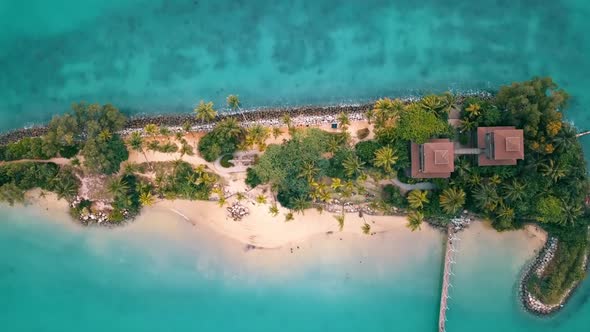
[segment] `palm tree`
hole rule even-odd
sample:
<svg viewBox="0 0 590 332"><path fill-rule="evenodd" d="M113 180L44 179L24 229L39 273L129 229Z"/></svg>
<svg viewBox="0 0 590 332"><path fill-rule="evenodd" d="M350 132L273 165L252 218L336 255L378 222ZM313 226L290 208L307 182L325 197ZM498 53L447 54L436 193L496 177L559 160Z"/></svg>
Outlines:
<svg viewBox="0 0 590 332"><path fill-rule="evenodd" d="M226 118L216 124L216 129L224 138L229 139L236 139L240 137L243 133L243 129L235 118Z"/></svg>
<svg viewBox="0 0 590 332"><path fill-rule="evenodd" d="M347 130L347 129L350 124L350 120L348 116L345 112L341 112L337 117L337 120L340 128L343 132Z"/></svg>
<svg viewBox="0 0 590 332"><path fill-rule="evenodd" d="M309 203L305 197L299 196L293 200L293 207L295 211L304 215L304 210L309 207Z"/></svg>
<svg viewBox="0 0 590 332"><path fill-rule="evenodd" d="M471 103L473 104L469 104L465 109L465 110L468 114L469 118L476 118L480 116L481 114L481 107L480 105L476 103Z"/></svg>
<svg viewBox="0 0 590 332"><path fill-rule="evenodd" d="M78 189L76 184L71 180L66 180L58 178L55 178L54 184L54 188L53 188L56 193L58 197L58 199L64 198L68 200L72 198L78 193Z"/></svg>
<svg viewBox="0 0 590 332"><path fill-rule="evenodd" d="M463 132L469 132L473 130L477 127L477 122L474 121L468 118L460 120L460 131Z"/></svg>
<svg viewBox="0 0 590 332"><path fill-rule="evenodd" d="M266 140L270 137L270 129L260 124L256 124L248 129L248 133L245 139L251 144L257 144L260 151L264 151L266 145L265 144Z"/></svg>
<svg viewBox="0 0 590 332"><path fill-rule="evenodd" d="M407 219L408 221L407 226L412 232L421 229L421 225L424 219L424 215L421 212L417 211L410 211L408 215L407 214Z"/></svg>
<svg viewBox="0 0 590 332"><path fill-rule="evenodd" d="M354 191L356 187L352 181L346 181L343 185L342 194L341 192L342 197L346 198L350 198L354 193Z"/></svg>
<svg viewBox="0 0 590 332"><path fill-rule="evenodd" d="M342 231L344 226L345 216L346 215L343 214L339 215L334 215L334 217L337 221L339 226L339 230Z"/></svg>
<svg viewBox="0 0 590 332"><path fill-rule="evenodd" d="M286 215L285 213L285 222L288 222L294 220L294 216L293 212L289 211Z"/></svg>
<svg viewBox="0 0 590 332"><path fill-rule="evenodd" d="M118 177L117 178L113 178L108 182L107 187L107 191L114 197L121 197L125 195L127 195L129 188L128 184L122 178Z"/></svg>
<svg viewBox="0 0 590 332"><path fill-rule="evenodd" d="M395 119L403 109L404 107L403 103L399 99L393 100L387 98L383 98L376 101L372 111L373 115L375 119L375 126L378 128L384 127L389 121Z"/></svg>
<svg viewBox="0 0 590 332"><path fill-rule="evenodd" d="M502 202L502 200L499 196L495 188L487 184L481 184L473 190L473 196L476 202L476 205L481 209L488 212L494 211Z"/></svg>
<svg viewBox="0 0 590 332"><path fill-rule="evenodd" d="M282 133L281 129L278 127L273 127L272 132L274 138L277 139Z"/></svg>
<svg viewBox="0 0 590 332"><path fill-rule="evenodd" d="M237 192L236 195L236 199L239 201L241 201L245 199L246 197L246 195L242 192Z"/></svg>
<svg viewBox="0 0 590 332"><path fill-rule="evenodd" d="M262 204L266 204L267 202L266 196L263 194L261 194L256 197L256 199L257 203Z"/></svg>
<svg viewBox="0 0 590 332"><path fill-rule="evenodd" d="M159 127L154 124L147 124L144 128L144 130L149 136L154 137L159 133Z"/></svg>
<svg viewBox="0 0 590 332"><path fill-rule="evenodd" d="M312 182L312 181L315 177L316 176L320 169L316 167L314 162L307 162L303 164L299 177L307 179L308 182Z"/></svg>
<svg viewBox="0 0 590 332"><path fill-rule="evenodd" d="M526 183L518 180L514 178L511 182L505 183L502 186L504 196L507 201L512 202L516 202L520 201L525 198L526 192Z"/></svg>
<svg viewBox="0 0 590 332"><path fill-rule="evenodd" d="M281 121L289 128L291 128L292 124L292 120L289 114L288 113L284 113L281 118Z"/></svg>
<svg viewBox="0 0 590 332"><path fill-rule="evenodd" d="M207 122L214 120L218 113L214 110L213 106L213 102L209 102L205 103L202 99L198 106L194 108L194 112L197 119L201 121L202 123Z"/></svg>
<svg viewBox="0 0 590 332"><path fill-rule="evenodd" d="M279 214L279 210L277 205L278 204L274 203L269 207L269 213L274 217L275 217Z"/></svg>
<svg viewBox="0 0 590 332"><path fill-rule="evenodd" d="M490 184L495 186L500 184L502 181L501 177L497 174L495 174L489 178L488 181Z"/></svg>
<svg viewBox="0 0 590 332"><path fill-rule="evenodd" d="M103 129L99 134L98 136L99 140L100 140L103 142L109 141L112 137L112 133L107 129Z"/></svg>
<svg viewBox="0 0 590 332"><path fill-rule="evenodd" d="M434 95L427 95L422 98L419 103L420 107L425 110L438 113L438 111L444 108L444 102L440 96Z"/></svg>
<svg viewBox="0 0 590 332"><path fill-rule="evenodd" d="M192 125L189 121L185 121L182 125L182 127L185 133L190 133L191 131Z"/></svg>
<svg viewBox="0 0 590 332"><path fill-rule="evenodd" d="M553 144L558 152L562 152L567 150L572 147L575 143L577 138L576 137L577 132L575 128L571 124L564 123L561 130L557 136L553 140Z"/></svg>
<svg viewBox="0 0 590 332"><path fill-rule="evenodd" d="M439 199L440 201L440 205L444 211L448 214L456 214L463 206L465 202L465 193L462 189L458 188L446 188L441 194Z"/></svg>
<svg viewBox="0 0 590 332"><path fill-rule="evenodd" d="M375 166L383 168L387 174L392 174L392 167L396 162L398 158L395 154L392 148L388 147L389 146L385 146L378 149L375 153L374 164Z"/></svg>
<svg viewBox="0 0 590 332"><path fill-rule="evenodd" d="M330 192L323 190L325 191L320 191L318 198L320 201L324 202L328 202L332 197Z"/></svg>
<svg viewBox="0 0 590 332"><path fill-rule="evenodd" d="M367 235L369 235L371 230L371 226L367 223L365 222L362 226L361 228L363 233Z"/></svg>
<svg viewBox="0 0 590 332"><path fill-rule="evenodd" d="M409 204L412 209L421 209L425 206L423 205L429 202L429 201L427 197L428 192L422 190L414 189L408 194L407 199Z"/></svg>
<svg viewBox="0 0 590 332"><path fill-rule="evenodd" d="M188 144L187 143L183 143L181 146L180 151L179 149L181 159L185 154L190 156L194 154L193 148Z"/></svg>
<svg viewBox="0 0 590 332"><path fill-rule="evenodd" d="M448 91L441 96L441 98L443 106L443 110L448 113L451 109L456 103L458 99L456 95Z"/></svg>
<svg viewBox="0 0 590 332"><path fill-rule="evenodd" d="M567 175L567 171L564 164L561 162L555 162L552 158L546 163L544 163L539 166L540 173L547 177L549 177L554 183L558 181Z"/></svg>
<svg viewBox="0 0 590 332"><path fill-rule="evenodd" d="M349 154L342 163L342 165L345 171L345 174L350 178L354 177L358 173L362 172L365 162L361 161L357 155L355 154Z"/></svg>
<svg viewBox="0 0 590 332"><path fill-rule="evenodd" d="M171 135L171 132L169 128L162 125L162 126L159 127L159 131L162 136L167 137Z"/></svg>
<svg viewBox="0 0 590 332"><path fill-rule="evenodd" d="M221 208L222 207L226 204L227 200L226 200L225 196L221 196L220 198L219 196L218 204Z"/></svg>
<svg viewBox="0 0 590 332"><path fill-rule="evenodd" d="M498 216L501 220L510 222L514 220L515 213L514 209L502 203L503 204L500 204L497 210L497 214Z"/></svg>
<svg viewBox="0 0 590 332"><path fill-rule="evenodd" d="M569 224L570 226L574 225L578 217L582 215L582 207L578 204L572 202L562 201L561 208L561 210L565 218L564 219L565 223Z"/></svg>
<svg viewBox="0 0 590 332"><path fill-rule="evenodd" d="M341 187L343 186L342 181L340 178L332 178L331 181L331 188L337 192L338 192Z"/></svg>
<svg viewBox="0 0 590 332"><path fill-rule="evenodd" d="M471 165L469 161L467 159L460 157L456 163L455 162L455 167L457 174L459 178L464 178L469 175L469 174L471 170Z"/></svg>
<svg viewBox="0 0 590 332"><path fill-rule="evenodd" d="M240 105L240 101L238 96L236 95L229 95L226 100L228 107L234 111L237 109L240 113L245 121L247 121L247 119L245 116L244 112L241 111Z"/></svg>
<svg viewBox="0 0 590 332"><path fill-rule="evenodd" d="M340 149L341 143L340 139L336 136L334 135L329 137L327 144L327 151L333 153L334 153Z"/></svg>
<svg viewBox="0 0 590 332"><path fill-rule="evenodd" d="M129 144L132 150L139 152L143 154L146 161L150 167L151 170L153 168L152 167L148 160L147 156L144 149L143 148L143 139L140 133L138 132L133 132L130 137L129 142Z"/></svg>
<svg viewBox="0 0 590 332"><path fill-rule="evenodd" d="M375 116L375 111L374 109L370 109L365 112L365 117L367 118L368 124L371 124L371 122Z"/></svg>
<svg viewBox="0 0 590 332"><path fill-rule="evenodd" d="M150 206L154 204L155 200L155 199L151 193L152 192L142 192L139 197L139 201L142 206Z"/></svg>

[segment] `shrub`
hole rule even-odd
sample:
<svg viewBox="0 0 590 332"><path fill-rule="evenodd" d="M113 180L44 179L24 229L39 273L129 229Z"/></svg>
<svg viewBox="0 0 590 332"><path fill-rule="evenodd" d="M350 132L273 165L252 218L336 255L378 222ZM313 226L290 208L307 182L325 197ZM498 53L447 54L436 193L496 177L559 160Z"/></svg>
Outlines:
<svg viewBox="0 0 590 332"><path fill-rule="evenodd" d="M2 148L3 152L0 157L4 160L9 161L23 159L40 159L44 160L53 157L45 153L43 147L45 143L42 138L36 137L31 138L27 137L20 140L16 142L10 143L6 145Z"/></svg>
<svg viewBox="0 0 590 332"><path fill-rule="evenodd" d="M239 125L235 119L225 119L217 124L214 129L199 140L198 147L199 152L204 159L211 162L225 154L231 154L236 151L239 144L241 143L245 136L245 132L243 128L239 126Z"/></svg>
<svg viewBox="0 0 590 332"><path fill-rule="evenodd" d="M59 153L61 157L66 158L70 158L75 157L78 153L80 149L80 146L76 144L74 145L62 146L60 149Z"/></svg>
<svg viewBox="0 0 590 332"><path fill-rule="evenodd" d="M437 117L435 113L423 110L416 107L408 108L408 109L400 115L399 122L395 130L398 137L404 140L414 142L418 144L424 143L429 139L433 137L437 137L449 134L449 126L445 121Z"/></svg>
<svg viewBox="0 0 590 332"><path fill-rule="evenodd" d="M375 157L375 153L382 145L377 142L378 141L373 140L364 141L360 142L355 145L355 152L359 159L364 162L368 165L373 165L373 161Z"/></svg>
<svg viewBox="0 0 590 332"><path fill-rule="evenodd" d="M362 140L368 137L370 133L370 130L367 128L361 128L363 129L359 129L356 134L358 139L361 140Z"/></svg>
<svg viewBox="0 0 590 332"><path fill-rule="evenodd" d="M223 156L220 161L221 166L225 168L233 167L235 165L229 161L233 158L233 155L231 154L227 154Z"/></svg>
<svg viewBox="0 0 590 332"><path fill-rule="evenodd" d="M255 172L253 168L248 168L247 171L247 176L245 181L247 185L248 185L252 188L254 188L260 184L262 184L262 180L258 177L257 173Z"/></svg>
<svg viewBox="0 0 590 332"><path fill-rule="evenodd" d="M121 210L117 209L113 209L115 210L111 211L108 217L109 221L113 223L119 223L123 221L124 221L125 218Z"/></svg>
<svg viewBox="0 0 590 332"><path fill-rule="evenodd" d="M391 205L396 207L403 208L407 207L407 201L405 197L401 193L398 187L389 184L383 187L382 196L383 201Z"/></svg>
<svg viewBox="0 0 590 332"><path fill-rule="evenodd" d="M125 144L119 136L115 134L109 139L105 141L98 137L96 138L89 138L83 148L82 153L85 157L84 164L92 174L93 173L112 174L118 172L120 167L121 162L127 160L129 155Z"/></svg>

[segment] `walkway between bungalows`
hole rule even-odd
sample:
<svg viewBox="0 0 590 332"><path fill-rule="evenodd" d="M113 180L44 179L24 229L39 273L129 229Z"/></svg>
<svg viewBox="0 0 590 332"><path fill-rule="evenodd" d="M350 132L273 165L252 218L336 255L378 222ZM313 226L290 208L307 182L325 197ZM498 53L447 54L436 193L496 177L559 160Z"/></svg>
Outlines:
<svg viewBox="0 0 590 332"><path fill-rule="evenodd" d="M398 187L401 191L406 192L416 189L421 190L432 190L436 189L436 185L433 183L427 182L423 182L414 184L410 184L402 182L397 178L392 178L394 179L388 179L379 181L379 184L382 185L392 184Z"/></svg>

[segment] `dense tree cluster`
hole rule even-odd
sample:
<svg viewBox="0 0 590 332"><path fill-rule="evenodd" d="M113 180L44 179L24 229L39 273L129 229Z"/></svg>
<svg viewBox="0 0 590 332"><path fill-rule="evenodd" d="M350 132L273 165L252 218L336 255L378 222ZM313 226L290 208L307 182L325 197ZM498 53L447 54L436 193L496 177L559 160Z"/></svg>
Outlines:
<svg viewBox="0 0 590 332"><path fill-rule="evenodd" d="M17 160L22 159L40 159L42 160L51 158L54 155L47 155L45 151L48 149L43 146L47 143L40 137L36 137L32 138L26 137L16 142L10 143L6 145L0 146L0 160L9 161Z"/></svg>
<svg viewBox="0 0 590 332"><path fill-rule="evenodd" d="M81 146L81 153L84 157L84 164L90 172L110 174L117 172L121 162L128 158L128 153L124 143L116 132L122 130L126 120L124 115L120 113L118 109L109 104L104 105L79 103L72 106L72 111L61 116L57 116L52 119L48 127L48 132L44 137L44 152L46 156L54 156L61 152L70 150L74 147Z"/></svg>
<svg viewBox="0 0 590 332"><path fill-rule="evenodd" d="M319 178L326 175L330 164L322 155L329 149L327 143L331 135L318 129L308 129L304 131L297 131L291 139L282 145L270 145L257 163L252 169L250 179L258 179L263 183L269 183L276 189L278 201L285 207L294 208L303 201L309 201L311 192L310 179Z"/></svg>
<svg viewBox="0 0 590 332"><path fill-rule="evenodd" d="M214 129L201 138L198 144L198 148L199 152L204 159L211 162L215 160L223 155L235 152L240 144L244 141L246 133L244 129L239 124L235 118L226 118L215 125Z"/></svg>
<svg viewBox="0 0 590 332"><path fill-rule="evenodd" d="M22 162L20 163L15 163L0 165L0 201L5 201L11 204L24 201L24 192L31 189L39 187L44 190L55 192L59 198L63 198L70 199L78 193L79 181L70 167L60 167L53 163Z"/></svg>
<svg viewBox="0 0 590 332"><path fill-rule="evenodd" d="M208 199L214 185L217 181L217 176L213 173L207 171L203 164L196 168L188 163L181 160L178 160L173 162L159 163L155 165L156 178L153 182L154 186L153 191L159 196L168 199L188 199L193 200L197 199L204 200Z"/></svg>

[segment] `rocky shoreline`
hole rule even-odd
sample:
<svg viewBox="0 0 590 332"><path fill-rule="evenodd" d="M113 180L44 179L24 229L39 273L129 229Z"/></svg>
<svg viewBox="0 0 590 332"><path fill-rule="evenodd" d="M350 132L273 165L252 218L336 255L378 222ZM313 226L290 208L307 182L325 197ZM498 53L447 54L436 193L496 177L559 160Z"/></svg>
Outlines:
<svg viewBox="0 0 590 332"><path fill-rule="evenodd" d="M222 119L230 117L237 118L239 121L257 123L263 121L275 120L279 124L280 118L283 114L289 114L292 118L301 117L325 117L330 116L334 117L342 112L349 114L363 114L368 110L372 108L374 103L328 105L330 106L309 105L294 107L276 107L266 108L244 109L239 112L231 111L221 111L216 119L210 123L206 124L202 124L197 120L192 112L163 114L141 115L133 115L129 117L125 125L124 131L133 131L144 127L148 124L155 124L159 126L182 128L185 125L190 125L192 129L210 130L216 122ZM21 128L2 133L0 133L0 145L11 143L27 137L37 137L45 135L48 131L47 124L25 128ZM466 97L474 96L485 98L492 98L492 93L485 91L476 91L472 92L467 92L455 95L460 103ZM405 102L411 102L420 99L419 97L400 97Z"/></svg>
<svg viewBox="0 0 590 332"><path fill-rule="evenodd" d="M554 237L550 237L544 246L539 252L537 256L529 265L524 268L524 272L520 280L518 292L519 297L524 309L533 314L541 316L545 316L553 314L557 312L563 308L580 283L581 282L577 282L568 289L558 303L549 305L544 303L538 299L526 289L526 285L532 276L535 275L540 276L544 271L554 257L555 254L558 247L558 239ZM583 269L586 270L588 267L588 254L587 254L584 261Z"/></svg>
<svg viewBox="0 0 590 332"><path fill-rule="evenodd" d="M282 108L277 108L246 110L239 112L226 112L220 113L216 119L210 123L203 124L197 120L192 112L180 114L142 115L133 116L128 119L125 125L124 132L128 132L143 128L148 124L155 124L159 126L182 128L185 125L189 124L193 130L211 130L215 123L225 118L236 118L240 121L256 123L273 121L280 124L280 117L284 114L288 114L293 118L336 117L339 113L344 112L348 114L361 114L372 108L373 104L347 105L319 106L309 106ZM28 128L21 128L0 134L0 145L14 142L27 137L37 137L45 135L48 130L46 125L41 125Z"/></svg>

